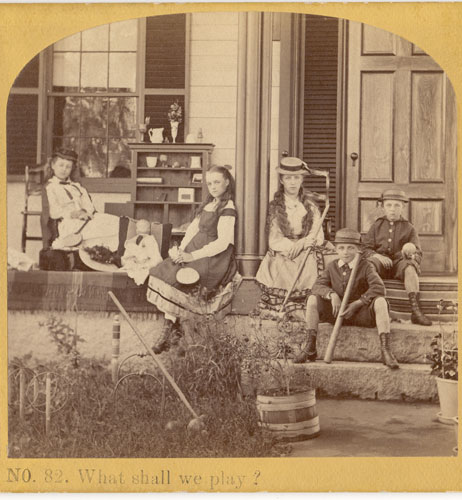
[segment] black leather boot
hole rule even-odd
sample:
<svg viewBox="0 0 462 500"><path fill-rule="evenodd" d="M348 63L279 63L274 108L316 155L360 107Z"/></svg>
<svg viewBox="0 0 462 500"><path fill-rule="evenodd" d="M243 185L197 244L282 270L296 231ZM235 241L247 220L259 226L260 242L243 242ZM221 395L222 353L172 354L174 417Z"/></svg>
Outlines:
<svg viewBox="0 0 462 500"><path fill-rule="evenodd" d="M432 324L431 320L424 315L420 308L419 293L413 292L408 294L411 307L412 311L411 316L411 322L415 324L419 324L425 326L431 326Z"/></svg>
<svg viewBox="0 0 462 500"><path fill-rule="evenodd" d="M155 354L159 354L170 349L171 345L171 341L173 333L174 327L174 322L165 318L160 338L156 342L152 347L152 349Z"/></svg>
<svg viewBox="0 0 462 500"><path fill-rule="evenodd" d="M172 332L170 340L170 346L178 345L180 339L184 337L184 331L178 319L177 319L172 328Z"/></svg>
<svg viewBox="0 0 462 500"><path fill-rule="evenodd" d="M389 332L379 333L380 341L380 345L382 358L382 362L391 369L398 369L399 365L396 359L390 349L389 342L390 334Z"/></svg>
<svg viewBox="0 0 462 500"><path fill-rule="evenodd" d="M307 332L308 336L306 345L301 351L293 360L294 363L304 363L308 361L314 362L317 357L316 344L317 334L317 330L313 329L309 329Z"/></svg>

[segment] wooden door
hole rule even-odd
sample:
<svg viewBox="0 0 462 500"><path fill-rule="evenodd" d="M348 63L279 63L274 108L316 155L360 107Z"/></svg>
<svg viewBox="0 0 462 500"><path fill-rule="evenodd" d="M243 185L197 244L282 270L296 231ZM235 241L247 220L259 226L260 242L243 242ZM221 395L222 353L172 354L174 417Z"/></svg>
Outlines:
<svg viewBox="0 0 462 500"><path fill-rule="evenodd" d="M394 187L405 190L410 200L406 214L418 230L424 252L423 271L427 274L455 273L457 262L457 169L456 146L456 107L454 91L446 75L434 60L413 44L394 34L364 24L349 22L347 103L344 198L344 223L365 233L377 216L376 199L384 189ZM355 162L352 158L355 152L358 157Z"/></svg>

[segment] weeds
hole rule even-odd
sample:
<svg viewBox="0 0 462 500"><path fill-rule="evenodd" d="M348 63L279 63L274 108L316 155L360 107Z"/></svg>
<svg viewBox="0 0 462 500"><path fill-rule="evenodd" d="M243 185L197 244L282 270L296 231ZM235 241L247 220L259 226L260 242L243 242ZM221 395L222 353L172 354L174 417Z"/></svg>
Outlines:
<svg viewBox="0 0 462 500"><path fill-rule="evenodd" d="M44 415L36 411L29 412L24 421L19 420L17 404L11 407L9 413L9 457L19 458L130 457L257 457L287 454L289 446L278 443L259 428L254 398L246 399L241 392L240 366L246 351L247 342L237 337L225 322L218 323L210 319L194 326L188 336L189 343L183 353L175 352L165 360L172 374L197 413L206 415L206 432L192 433L186 429L191 415L168 384L157 371L152 360L146 358L142 361L145 367L127 375L115 394L108 363L81 358L79 364L57 361L46 368L65 377L69 382L67 403L63 409L53 414L50 434L45 435ZM64 335L58 334L60 351L64 358L72 357L73 336L71 330L65 329ZM62 323L55 319L47 324L50 331L61 333ZM16 361L33 368L30 359ZM173 421L180 423L171 430L166 424Z"/></svg>

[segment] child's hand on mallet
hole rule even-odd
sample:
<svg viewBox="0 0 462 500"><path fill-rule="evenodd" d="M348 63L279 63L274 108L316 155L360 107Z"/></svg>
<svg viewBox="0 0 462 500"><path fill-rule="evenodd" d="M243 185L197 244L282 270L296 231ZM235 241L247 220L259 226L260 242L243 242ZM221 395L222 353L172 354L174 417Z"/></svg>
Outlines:
<svg viewBox="0 0 462 500"><path fill-rule="evenodd" d="M292 247L287 253L288 258L292 260L293 259L294 259L303 251L304 247L304 239L302 238L294 243Z"/></svg>
<svg viewBox="0 0 462 500"><path fill-rule="evenodd" d="M311 247L315 244L315 240L313 236L306 236L304 239L304 249L306 250Z"/></svg>
<svg viewBox="0 0 462 500"><path fill-rule="evenodd" d="M412 259L413 259L417 250L416 246L413 243L409 242L407 243L405 243L402 248L402 252L405 258Z"/></svg>
<svg viewBox="0 0 462 500"><path fill-rule="evenodd" d="M362 307L363 303L362 301L358 299L359 300L354 301L347 306L343 312L342 315L345 319L349 319L350 317L354 315L357 310Z"/></svg>

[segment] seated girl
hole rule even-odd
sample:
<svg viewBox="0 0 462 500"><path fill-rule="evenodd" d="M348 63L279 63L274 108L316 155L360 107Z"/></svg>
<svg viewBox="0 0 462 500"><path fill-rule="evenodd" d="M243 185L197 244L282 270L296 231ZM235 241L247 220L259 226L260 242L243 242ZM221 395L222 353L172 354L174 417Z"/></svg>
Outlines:
<svg viewBox="0 0 462 500"><path fill-rule="evenodd" d="M305 193L302 184L305 175L309 174L306 164L300 159L292 157L281 158L280 166L276 168L280 176L279 188L269 206L267 222L267 229L269 236L269 249L262 262L256 276L257 281L262 289L262 293L259 305L260 312L265 316L277 318L277 314L295 278L298 269L307 249L314 246L314 250L310 254L288 302L285 307L285 311L303 319L303 315L294 312L305 310L307 298L319 272L323 267L323 253L327 250L319 248L324 242L324 234L321 227L315 235L320 219L320 212L312 197Z"/></svg>
<svg viewBox="0 0 462 500"><path fill-rule="evenodd" d="M206 174L206 182L209 193L206 199L197 210L196 216L189 226L177 251L172 250L169 257L151 270L148 285L147 299L165 314L165 318L161 336L153 347L155 354L169 349L183 334L178 319L188 319L201 312L195 307L195 302L189 293L190 289L184 287L177 279L177 274L183 265L197 272L199 285L209 295L232 281L237 270L234 248L234 231L237 214L234 203L234 180L227 166L212 166Z"/></svg>
<svg viewBox="0 0 462 500"><path fill-rule="evenodd" d="M119 229L119 220L117 216L97 212L86 189L79 183L74 180L78 156L73 150L58 149L53 155L50 161L49 170L46 174L49 180L46 184L46 190L49 206L50 218L58 220L58 236L52 243L52 249L65 249L78 245L80 241L96 238L110 238L118 235ZM115 247L110 250L117 250L117 238L112 238ZM81 235L75 239L74 235Z"/></svg>

